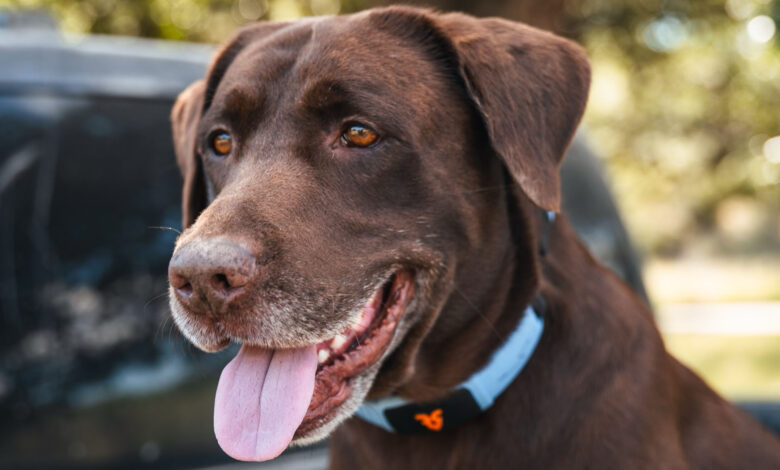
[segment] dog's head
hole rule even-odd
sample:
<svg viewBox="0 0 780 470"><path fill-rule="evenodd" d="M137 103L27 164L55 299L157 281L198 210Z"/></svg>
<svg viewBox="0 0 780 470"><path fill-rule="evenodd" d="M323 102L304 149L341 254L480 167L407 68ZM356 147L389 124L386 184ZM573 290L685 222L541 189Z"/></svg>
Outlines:
<svg viewBox="0 0 780 470"><path fill-rule="evenodd" d="M458 359L464 366L438 375L432 364L446 355L449 341L471 327L476 311L493 302L496 286L522 266L528 298L536 287L536 270L529 207L557 210L559 203L558 165L579 121L587 96L589 69L581 49L564 39L512 22L406 8L388 8L347 16L253 25L240 31L217 55L205 80L197 82L180 95L172 115L177 160L184 175L184 233L179 237L169 270L172 315L184 335L204 351L217 351L233 341L244 344L241 353L223 372L217 395L215 426L222 447L239 459L268 459L290 443L321 439L356 410L371 391L373 397L393 391L415 398L432 398L456 382L478 358L465 348Z"/></svg>

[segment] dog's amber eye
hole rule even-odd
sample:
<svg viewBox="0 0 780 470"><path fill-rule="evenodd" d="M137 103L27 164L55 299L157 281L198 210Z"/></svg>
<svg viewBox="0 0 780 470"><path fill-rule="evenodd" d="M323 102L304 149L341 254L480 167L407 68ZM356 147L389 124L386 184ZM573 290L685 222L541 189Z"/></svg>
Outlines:
<svg viewBox="0 0 780 470"><path fill-rule="evenodd" d="M212 137L211 142L212 149L217 155L222 156L229 154L232 148L232 137L227 132L221 132L216 134Z"/></svg>
<svg viewBox="0 0 780 470"><path fill-rule="evenodd" d="M359 125L351 125L341 136L341 140L345 145L355 147L367 147L376 142L378 138L378 134L370 128Z"/></svg>

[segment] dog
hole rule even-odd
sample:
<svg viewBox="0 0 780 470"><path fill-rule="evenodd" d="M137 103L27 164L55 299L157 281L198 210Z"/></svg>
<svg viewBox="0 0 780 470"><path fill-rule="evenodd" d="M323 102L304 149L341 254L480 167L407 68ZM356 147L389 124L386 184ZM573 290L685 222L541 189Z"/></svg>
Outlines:
<svg viewBox="0 0 780 470"><path fill-rule="evenodd" d="M388 7L351 15L255 24L240 30L215 56L206 77L183 91L171 111L175 150L183 177L183 233L178 238L169 268L171 311L178 328L196 346L211 353L240 342L240 352L224 369L215 395L215 437L228 454L240 460L269 460L291 445L309 444L331 435L331 468L483 468L780 469L780 442L667 353L649 308L634 292L590 255L561 215L558 167L583 114L590 85L589 64L581 48L566 39L514 22L405 7Z"/></svg>

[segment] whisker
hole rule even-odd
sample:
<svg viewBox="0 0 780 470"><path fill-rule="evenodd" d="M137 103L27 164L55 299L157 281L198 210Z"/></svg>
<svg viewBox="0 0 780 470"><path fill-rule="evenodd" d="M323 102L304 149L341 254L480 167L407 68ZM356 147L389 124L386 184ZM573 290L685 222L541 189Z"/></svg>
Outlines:
<svg viewBox="0 0 780 470"><path fill-rule="evenodd" d="M151 298L145 303L143 307L144 311L148 308L151 303L160 298L167 295L168 291L166 290L160 294L156 295Z"/></svg>
<svg viewBox="0 0 780 470"><path fill-rule="evenodd" d="M174 342L176 351L185 358L190 359L193 357L192 352L189 348L189 345L181 334L177 334L174 328L171 329L172 338Z"/></svg>
<svg viewBox="0 0 780 470"><path fill-rule="evenodd" d="M491 329L494 335L500 340L501 336L493 323L463 294L458 288L453 286L453 289L457 294L461 296L471 309L479 315L488 325Z"/></svg>
<svg viewBox="0 0 780 470"><path fill-rule="evenodd" d="M151 229L168 230L172 231L178 234L181 234L181 231L173 227L165 226L148 226L147 228Z"/></svg>
<svg viewBox="0 0 780 470"><path fill-rule="evenodd" d="M172 332L173 323L171 317L168 315L163 318L162 322L160 322L157 329L154 337L154 341L156 342L165 338L170 335L171 330ZM166 333L166 327L168 330Z"/></svg>

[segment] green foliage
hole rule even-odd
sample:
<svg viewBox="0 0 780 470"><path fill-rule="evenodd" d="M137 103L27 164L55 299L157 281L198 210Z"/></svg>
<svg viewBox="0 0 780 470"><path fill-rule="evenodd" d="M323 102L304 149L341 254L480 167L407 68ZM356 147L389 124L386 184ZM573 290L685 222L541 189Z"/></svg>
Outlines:
<svg viewBox="0 0 780 470"><path fill-rule="evenodd" d="M136 0L0 0L0 8L21 9L39 9L49 11L55 16L64 30L77 33L112 34L202 42L220 42L227 38L237 27L260 19L286 19L309 15L335 14L344 11L354 11L360 8L361 0Z"/></svg>
<svg viewBox="0 0 780 470"><path fill-rule="evenodd" d="M780 236L780 155L764 144L769 138L780 135L780 50L776 32L768 39L780 11L775 1L774 22L767 17L774 11L767 0L628 1L618 0L585 0L570 10L574 33L586 47L593 64L594 76L589 108L585 120L591 143L605 156L623 211L636 238L647 250L675 252L685 248L685 243L706 233L712 234L716 250L742 252L777 247Z"/></svg>

